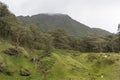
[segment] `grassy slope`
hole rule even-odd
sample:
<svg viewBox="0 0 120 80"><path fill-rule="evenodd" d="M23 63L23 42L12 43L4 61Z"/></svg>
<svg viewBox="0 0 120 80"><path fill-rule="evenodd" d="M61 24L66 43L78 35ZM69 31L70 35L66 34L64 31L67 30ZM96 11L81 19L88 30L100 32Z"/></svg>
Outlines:
<svg viewBox="0 0 120 80"><path fill-rule="evenodd" d="M0 73L0 79L3 80L30 80L30 78L33 79L34 77L34 80L40 80L41 77L39 72L35 64L35 63L30 62L29 58L27 58L21 54L17 56L11 56L3 53L3 50L6 50L8 48L13 47L13 46L6 42L0 42L0 56L2 59L2 60L5 64L6 66L7 64L7 69L8 69L14 72L14 75L10 76L9 76L4 73ZM20 73L19 72L21 68L22 67L29 69L31 73L31 76L27 77L24 77L19 75ZM22 50L23 54L26 54L26 51L23 50L23 52Z"/></svg>
<svg viewBox="0 0 120 80"><path fill-rule="evenodd" d="M103 53L96 54L98 53L81 53L76 51L68 50L54 50L51 57L49 58L53 58L55 61L54 65L50 70L50 71L47 75L47 80L120 80L120 59L119 61L120 56L119 54L115 54L111 53L107 54ZM25 55L22 54L27 54L27 53L23 48L22 52L24 53L17 56L10 56L6 54L5 54L1 51L5 50L10 47L14 47L12 45L4 41L0 41L0 61L3 61L6 66L7 64L7 70L13 71L14 72L12 76L9 76L4 73L0 73L0 79L3 80L42 80L42 74L38 71L37 64L36 66L35 62L31 62L29 58L23 56ZM30 70L31 74L31 75L27 77L23 76L20 76L19 73L21 67L24 67ZM35 54L32 55L35 57L37 57L37 54L41 53L41 51L35 51ZM108 63L111 61L116 61L113 63ZM90 58L89 60L87 59L92 57L92 60ZM107 57L104 56L108 55L107 56Z"/></svg>

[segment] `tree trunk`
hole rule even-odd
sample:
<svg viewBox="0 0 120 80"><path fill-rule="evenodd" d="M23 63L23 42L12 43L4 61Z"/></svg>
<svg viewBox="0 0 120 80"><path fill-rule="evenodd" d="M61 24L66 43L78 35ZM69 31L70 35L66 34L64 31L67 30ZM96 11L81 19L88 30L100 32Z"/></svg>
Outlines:
<svg viewBox="0 0 120 80"><path fill-rule="evenodd" d="M20 32L17 33L16 42L16 49L19 47L20 43L19 38L20 40Z"/></svg>

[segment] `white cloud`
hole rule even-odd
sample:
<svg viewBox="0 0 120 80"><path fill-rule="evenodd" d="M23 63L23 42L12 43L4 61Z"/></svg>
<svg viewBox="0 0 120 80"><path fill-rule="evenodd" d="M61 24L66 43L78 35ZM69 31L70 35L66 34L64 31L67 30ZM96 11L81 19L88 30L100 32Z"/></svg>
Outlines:
<svg viewBox="0 0 120 80"><path fill-rule="evenodd" d="M120 0L13 0L1 0L1 1L6 3L9 7L10 10L17 15L31 15L41 13L64 13L69 15L73 18L83 23L88 25L89 26L93 27L97 27L108 30L108 31L115 32L117 31L117 26L120 22Z"/></svg>

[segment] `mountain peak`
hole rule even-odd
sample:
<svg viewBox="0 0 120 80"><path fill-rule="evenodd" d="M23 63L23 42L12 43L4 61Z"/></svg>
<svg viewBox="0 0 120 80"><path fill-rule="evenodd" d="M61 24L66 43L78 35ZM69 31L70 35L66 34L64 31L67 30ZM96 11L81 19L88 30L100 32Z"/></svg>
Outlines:
<svg viewBox="0 0 120 80"><path fill-rule="evenodd" d="M30 17L22 16L23 17L18 17L18 20L23 24L33 23L33 24L37 25L40 29L42 31L46 31L56 29L62 29L66 30L69 34L77 36L83 36L91 34L95 34L102 35L110 34L109 32L104 30L98 29L93 29L89 27L88 26L81 23L77 21L72 19L69 15L65 14L55 13L44 13L40 14L34 15ZM98 30L99 32L99 33L97 32Z"/></svg>

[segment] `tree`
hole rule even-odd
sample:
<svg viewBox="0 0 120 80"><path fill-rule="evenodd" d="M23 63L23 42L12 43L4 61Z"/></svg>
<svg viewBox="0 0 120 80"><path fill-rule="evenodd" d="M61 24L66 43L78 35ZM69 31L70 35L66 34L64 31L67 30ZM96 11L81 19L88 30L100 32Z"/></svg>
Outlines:
<svg viewBox="0 0 120 80"><path fill-rule="evenodd" d="M120 23L118 26L118 35L120 32Z"/></svg>
<svg viewBox="0 0 120 80"><path fill-rule="evenodd" d="M44 34L42 38L44 45L44 54L49 55L50 55L53 48L53 37L49 34Z"/></svg>
<svg viewBox="0 0 120 80"><path fill-rule="evenodd" d="M40 63L39 68L43 75L43 80L46 80L46 76L50 71L50 70L53 66L55 62L54 59L53 59L49 57L44 57L44 58L40 60Z"/></svg>
<svg viewBox="0 0 120 80"><path fill-rule="evenodd" d="M6 5L0 2L0 36L4 38L6 38L12 35L12 28L16 26L17 25L18 25L16 17L9 11Z"/></svg>
<svg viewBox="0 0 120 80"><path fill-rule="evenodd" d="M88 36L83 38L81 43L82 47L82 50L86 52L97 52L99 47L99 44L98 37L94 35L90 35L92 36Z"/></svg>
<svg viewBox="0 0 120 80"><path fill-rule="evenodd" d="M118 41L119 47L118 45L119 48L119 52L120 50L120 23L118 26Z"/></svg>
<svg viewBox="0 0 120 80"><path fill-rule="evenodd" d="M53 40L53 44L55 48L64 49L69 49L70 48L69 43L68 36L66 32L64 31L66 30L61 29L58 29L54 30L50 32L49 32L52 36L54 39Z"/></svg>
<svg viewBox="0 0 120 80"><path fill-rule="evenodd" d="M32 44L33 40L34 35L33 37L30 30L30 29L26 27L18 26L15 28L14 29L12 37L12 41L16 42L15 43L16 48L18 48L20 46L26 46L30 48Z"/></svg>
<svg viewBox="0 0 120 80"><path fill-rule="evenodd" d="M36 25L32 24L25 26L29 28L32 35L33 40L32 44L32 48L37 49L42 49L43 40L42 42L42 40L43 34Z"/></svg>

